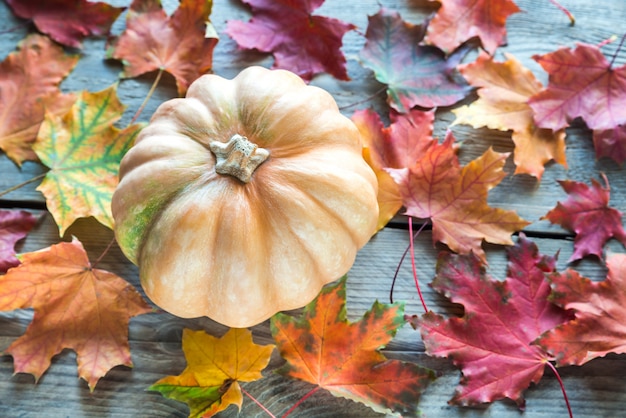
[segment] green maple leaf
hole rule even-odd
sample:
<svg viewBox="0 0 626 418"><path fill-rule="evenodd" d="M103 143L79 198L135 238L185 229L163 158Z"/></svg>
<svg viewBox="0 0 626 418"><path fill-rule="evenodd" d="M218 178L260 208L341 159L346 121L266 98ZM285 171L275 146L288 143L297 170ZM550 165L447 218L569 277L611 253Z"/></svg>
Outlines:
<svg viewBox="0 0 626 418"><path fill-rule="evenodd" d="M138 124L121 130L112 125L122 117L125 107L117 97L117 85L113 85L106 89L95 93L83 91L67 114L60 116L48 113L40 129L33 149L43 164L50 168L41 184L37 189L44 194L48 209L52 214L62 234L77 218L92 216L104 225L112 229L113 221L110 205L112 195L118 183L118 170L121 159L130 147L142 126Z"/></svg>

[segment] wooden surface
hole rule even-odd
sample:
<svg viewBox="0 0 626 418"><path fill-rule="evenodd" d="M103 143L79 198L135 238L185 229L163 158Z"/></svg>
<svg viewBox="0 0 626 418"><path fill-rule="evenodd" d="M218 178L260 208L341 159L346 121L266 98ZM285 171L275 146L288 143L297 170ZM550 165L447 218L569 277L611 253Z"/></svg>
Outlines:
<svg viewBox="0 0 626 418"><path fill-rule="evenodd" d="M0 356L0 417L186 417L187 406L144 390L162 376L180 373L186 364L179 344L183 327L203 330L220 336L226 329L207 319L181 320L164 313L139 316L131 321L129 336L134 368L116 367L105 376L91 394L84 381L77 379L75 354L67 350L54 359L51 367L36 385L31 375L13 375L12 357ZM490 193L490 205L515 210L532 223L524 231L546 255L559 254L558 269L564 269L573 249L572 234L539 219L566 196L556 180L569 179L587 183L605 173L611 184L611 205L626 212L626 170L608 159L596 162L590 133L580 121L566 131L568 168L550 164L540 184L528 176L509 176ZM579 42L598 44L612 35L621 36L626 30L626 0L561 0L577 18L575 26L547 0L517 0L524 12L512 16L507 23L509 45L498 50L499 60L502 52L512 53L545 83L548 77L530 57ZM377 12L379 1L387 8L400 11L404 19L418 24L435 9L427 0L328 0L318 12L356 24L360 29L345 36L343 49L348 60L349 82L340 82L328 76L319 76L312 82L329 90L348 115L360 108L372 106L384 116L388 111L382 96L350 108L380 89L371 72L361 67L357 56L363 45L368 16ZM617 417L626 415L626 356L609 355L580 367L560 368L575 417ZM348 280L348 307L350 319L358 319L375 300L388 301L392 275L409 239L402 218L378 234L359 254ZM508 399L478 408L459 408L447 404L461 375L449 361L426 356L419 334L406 325L384 352L389 357L413 361L436 370L441 376L428 388L420 403L420 410L427 417L520 417L520 411ZM230 78L247 65L258 64L269 67L273 58L259 53L237 51L236 44L223 33L227 19L247 20L251 13L236 0L215 1L212 19L221 38L214 55L214 72ZM105 39L87 39L78 66L62 85L63 91L100 90L115 82L121 65L103 60ZM264 379L243 386L278 417L311 389L311 385L272 374L268 370ZM319 391L293 412L292 417L361 417L380 416L362 405ZM549 370L539 384L525 391L527 403L526 417L566 417L567 413L558 382ZM482 154L491 145L498 151L513 151L509 133L457 126L452 129L463 144L460 154L462 165ZM92 260L98 257L111 239L113 233L89 218L72 225L64 239L76 236L83 242ZM121 126L130 120L153 81L154 74L120 83L120 99L129 107ZM46 207L35 182L1 198L1 208L25 208L40 214ZM31 310L0 313L0 351L24 332L32 316ZM59 242L58 228L47 214L18 248L21 252L34 251ZM36 163L26 163L20 170L2 154L0 158L0 191L46 171ZM438 248L433 248L429 231L422 233L416 242L418 275L423 282L432 280ZM410 263L403 264L393 299L406 301L406 313L422 313L410 272ZM116 248L111 249L98 267L114 272L139 287L137 271ZM171 77L165 77L141 118L146 121L159 103L177 95ZM486 245L490 274L503 279L506 259L502 247ZM426 303L436 312L458 314L458 309L424 285ZM27 26L13 32L0 34L0 58L4 58L26 34ZM607 269L594 259L572 265L594 281L604 279ZM442 138L454 116L447 108L438 110L435 136ZM0 1L0 32L19 23ZM256 343L271 343L268 322L253 328ZM246 397L241 417L267 416ZM602 48L607 56L616 52L618 41ZM616 252L626 252L622 246L612 240L607 247ZM618 65L626 63L626 51L621 51L614 62ZM237 416L237 410L233 406L220 416ZM275 352L270 369L282 364ZM120 18L112 30L119 33L124 23ZM509 160L505 171L514 172ZM176 2L163 2L171 9Z"/></svg>

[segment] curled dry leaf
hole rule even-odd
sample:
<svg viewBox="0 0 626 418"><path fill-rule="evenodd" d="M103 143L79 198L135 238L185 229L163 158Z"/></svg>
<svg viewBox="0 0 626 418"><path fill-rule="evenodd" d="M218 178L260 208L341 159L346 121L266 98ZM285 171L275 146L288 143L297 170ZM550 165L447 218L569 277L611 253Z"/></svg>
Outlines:
<svg viewBox="0 0 626 418"><path fill-rule="evenodd" d="M76 351L79 377L87 381L89 388L93 391L99 379L117 365L132 366L128 338L128 324L131 317L150 312L151 308L131 285L116 275L107 271L92 268L82 244L75 239L71 242L64 242L36 252L21 254L20 259L22 263L0 278L0 311L9 311L34 307L34 317L25 334L13 342L5 352L13 356L15 373L31 373L37 381L49 367L53 356L68 348Z"/></svg>

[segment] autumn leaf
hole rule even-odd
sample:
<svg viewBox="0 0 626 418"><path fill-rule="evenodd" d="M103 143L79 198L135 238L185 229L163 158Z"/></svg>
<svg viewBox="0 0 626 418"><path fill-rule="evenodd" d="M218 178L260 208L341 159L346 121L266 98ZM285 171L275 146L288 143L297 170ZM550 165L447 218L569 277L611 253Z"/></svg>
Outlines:
<svg viewBox="0 0 626 418"><path fill-rule="evenodd" d="M15 164L21 165L25 160L37 160L37 156L31 149L46 111L52 114L62 114L67 112L75 99L74 95L60 93L59 84L74 67L80 57L65 54L62 48L54 44L49 38L39 35L30 35L20 43L17 51L10 54L0 65L0 147Z"/></svg>
<svg viewBox="0 0 626 418"><path fill-rule="evenodd" d="M556 273L550 276L552 291L549 300L565 309L573 310L575 318L547 332L538 339L537 343L556 357L557 365L581 365L595 358L602 357L609 353L626 354L626 254L612 254L607 259L608 274L605 281L595 282L583 277L577 272L570 269L561 274Z"/></svg>
<svg viewBox="0 0 626 418"><path fill-rule="evenodd" d="M612 129L626 123L626 65L612 69L612 63L607 60L597 46L579 43L574 50L566 47L544 55L534 55L533 58L549 73L549 82L547 88L530 97L529 104L535 113L534 120L539 127L557 130L567 127L570 121L580 116L591 130Z"/></svg>
<svg viewBox="0 0 626 418"><path fill-rule="evenodd" d="M17 309L34 308L34 317L25 334L13 342L5 352L13 356L15 373L31 373L37 381L50 366L51 358L67 347L77 352L78 375L88 382L89 388L93 391L99 379L115 366L120 365L132 366L128 341L128 324L131 317L150 312L151 308L131 285L112 273L91 267L83 246L76 238L71 243L64 242L36 252L23 254L19 257L22 263L0 278L0 311L9 311Z"/></svg>
<svg viewBox="0 0 626 418"><path fill-rule="evenodd" d="M387 170L399 186L406 215L424 219L430 218L433 225L432 233L434 242L442 242L455 252L467 254L473 251L483 261L485 257L481 244L483 240L494 244L513 245L510 235L530 224L518 216L514 211L492 208L487 203L488 191L499 183L506 174L501 170L509 153L497 153L490 148L480 157L461 168L457 157L453 134L449 131L443 143L431 146L415 164L408 168Z"/></svg>
<svg viewBox="0 0 626 418"><path fill-rule="evenodd" d="M41 184L36 188L46 196L47 207L54 217L62 236L66 230L77 218L92 216L105 226L112 228L113 222L110 205L112 195L118 183L118 175L119 163L141 129L141 125L132 125L122 131L112 125L121 118L125 108L117 97L116 84L106 89L95 93L84 91L68 113L62 116L47 114L33 149L43 164L50 168Z"/></svg>
<svg viewBox="0 0 626 418"><path fill-rule="evenodd" d="M521 11L512 0L429 0L441 2L441 6L429 24L425 41L438 47L447 52L454 50L464 42L476 36L480 39L484 49L492 55L499 46L506 43L506 21L510 15L517 13Z"/></svg>
<svg viewBox="0 0 626 418"><path fill-rule="evenodd" d="M424 27L404 21L398 13L381 8L377 14L368 17L369 22L366 34L366 43L359 56L363 66L372 70L377 80L387 86L388 101L391 107L401 113L405 113L414 106L428 108L451 105L463 99L472 90L457 72L456 67L467 50L461 49L447 59L442 51L434 47L419 45L424 35Z"/></svg>
<svg viewBox="0 0 626 418"><path fill-rule="evenodd" d="M565 130L554 132L549 129L540 129L534 123L532 110L528 104L528 99L542 89L542 85L531 72L510 54L505 54L507 60L503 62L496 62L485 53L481 53L474 63L459 66L459 70L470 84L478 88L479 99L471 104L452 110L457 117L453 124L467 124L477 128L483 127L512 132L512 139L515 145L514 160L516 167L515 174L529 174L541 180L545 164L552 160L566 167L565 142Z"/></svg>
<svg viewBox="0 0 626 418"><path fill-rule="evenodd" d="M567 313L547 300L551 288L544 276L555 271L556 258L539 254L536 246L521 234L517 244L507 249L509 260L506 279L502 281L490 278L479 259L473 255L441 254L437 263L437 271L432 287L438 292L450 298L452 302L462 304L465 312L463 317L445 318L432 312L425 313L417 322L428 354L437 357L448 357L461 369L463 376L451 402L460 405L474 405L504 398L513 399L522 410L525 402L522 392L531 384L539 382L543 374L545 363L553 359L544 350L532 344L539 335L569 319Z"/></svg>
<svg viewBox="0 0 626 418"><path fill-rule="evenodd" d="M218 41L216 32L209 20L213 1L183 0L170 18L162 8L159 0L133 0L127 15L126 30L117 38L110 40L106 57L121 60L124 65L123 77L131 78L156 70L165 70L175 77L179 95L183 95L194 80L212 69L213 50Z"/></svg>
<svg viewBox="0 0 626 418"><path fill-rule="evenodd" d="M385 128L379 116L374 110L359 110L354 113L351 118L359 130L363 144L363 155L365 159L376 174L378 182L379 221L378 230L382 229L399 210L402 206L402 198L398 186L393 179L384 169L409 167L423 155L426 149L434 143L432 136L433 126L435 116L434 111L425 112L413 109L406 114L390 113L391 124Z"/></svg>
<svg viewBox="0 0 626 418"><path fill-rule="evenodd" d="M318 297L305 308L300 318L294 318L280 312L271 319L271 331L282 357L288 362L278 370L284 375L311 383L327 390L334 395L363 403L377 412L415 415L420 394L434 377L434 372L412 363L386 359L380 351L394 336L398 328L405 324L402 304L383 304L375 302L370 310L357 322L349 323L346 317L346 277L334 285L324 287Z"/></svg>
<svg viewBox="0 0 626 418"><path fill-rule="evenodd" d="M596 158L609 157L619 164L623 164L626 159L626 123L613 129L603 130L597 130L593 131L593 141L596 153Z"/></svg>
<svg viewBox="0 0 626 418"><path fill-rule="evenodd" d="M581 259L590 254L595 255L601 259L604 245L610 238L616 238L626 247L626 233L622 225L622 213L616 209L609 207L610 189L607 177L603 176L606 187L602 187L599 182L593 179L591 187L583 183L568 180L558 181L568 196L567 200L562 203L558 202L555 208L551 210L542 218L576 233L574 244L574 253L570 258L570 262Z"/></svg>
<svg viewBox="0 0 626 418"><path fill-rule="evenodd" d="M36 223L39 218L26 211L20 210L0 210L0 273L4 273L10 268L19 265L19 261L15 255L14 248L15 244L26 236Z"/></svg>
<svg viewBox="0 0 626 418"><path fill-rule="evenodd" d="M354 25L335 19L312 14L325 0L241 0L251 7L253 15L249 22L232 20L227 22L226 32L242 49L253 49L273 54L275 61L273 67L292 71L305 80L310 81L316 74L326 72L341 80L349 80L346 68L346 60L341 50L343 35L349 31L355 29Z"/></svg>
<svg viewBox="0 0 626 418"><path fill-rule="evenodd" d="M16 16L32 21L41 32L48 35L58 43L80 49L82 40L86 37L92 35L107 35L112 25L125 8L119 8L103 2L95 2L84 0L5 0Z"/></svg>
<svg viewBox="0 0 626 418"><path fill-rule="evenodd" d="M233 404L241 408L243 398L239 382L250 382L262 378L261 372L268 364L275 345L261 346L253 343L251 331L231 328L223 337L217 338L202 331L183 330L182 347L188 364L185 369L179 376L168 376L153 384L148 390L157 391L166 397L187 403L191 410L191 417L212 416Z"/></svg>

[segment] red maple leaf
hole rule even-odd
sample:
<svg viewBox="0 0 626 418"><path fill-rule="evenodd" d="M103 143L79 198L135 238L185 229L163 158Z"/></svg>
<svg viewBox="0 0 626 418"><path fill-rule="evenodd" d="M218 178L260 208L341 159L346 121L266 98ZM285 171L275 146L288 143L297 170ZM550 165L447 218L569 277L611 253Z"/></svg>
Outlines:
<svg viewBox="0 0 626 418"><path fill-rule="evenodd" d="M604 356L610 353L625 354L626 348L626 254L613 254L607 258L608 275L605 281L595 282L583 277L572 269L560 274L551 274L550 279L552 290L550 301L564 308L573 310L575 318L542 335L536 342L557 358L557 365L581 365L595 358Z"/></svg>
<svg viewBox="0 0 626 418"><path fill-rule="evenodd" d="M562 203L558 202L556 207L547 213L542 219L546 219L576 233L574 244L574 252L569 261L578 260L590 254L602 258L603 246L611 238L615 238L626 246L626 233L622 227L621 212L608 206L610 195L610 189L607 177L603 176L606 187L602 187L599 182L592 178L591 188L584 183L566 180L559 182L564 190L569 194L566 201Z"/></svg>
<svg viewBox="0 0 626 418"><path fill-rule="evenodd" d="M512 211L489 207L487 203L488 191L502 180L506 175L502 169L509 154L494 152L491 148L478 158L461 168L457 157L453 134L449 132L443 143L430 146L417 162L408 168L396 169L387 169L398 185L407 215L423 219L430 218L433 225L433 240L446 244L453 251L465 254L472 252L484 260L484 252L481 246L483 240L496 244L513 245L510 234L523 228L529 224Z"/></svg>
<svg viewBox="0 0 626 418"><path fill-rule="evenodd" d="M4 273L10 268L19 265L19 261L15 256L14 247L17 242L25 237L37 222L37 217L28 212L20 210L0 210L0 273Z"/></svg>
<svg viewBox="0 0 626 418"><path fill-rule="evenodd" d="M377 14L370 16L366 36L366 43L360 54L362 65L374 71L376 79L387 86L387 95L390 106L399 112L406 113L411 107L418 106L428 108L451 105L463 99L471 90L456 68L460 60L465 54L466 50L462 48L447 58L443 52L436 47L419 45L424 35L424 27L404 21L398 13L381 8Z"/></svg>
<svg viewBox="0 0 626 418"><path fill-rule="evenodd" d="M246 49L255 49L273 54L275 59L273 68L287 69L297 74L305 80L310 80L318 73L327 72L341 80L349 80L346 68L346 60L340 49L342 45L342 38L345 33L357 27L339 20L311 14L323 4L325 0L241 0L251 7L253 15L249 22L230 20L227 24L226 33L235 40L240 47Z"/></svg>
<svg viewBox="0 0 626 418"><path fill-rule="evenodd" d="M427 354L438 357L449 357L462 370L463 376L451 403L463 405L473 405L505 398L513 399L520 408L524 407L523 391L532 383L537 383L543 375L545 363L552 358L541 348L532 344L539 335L569 319L565 311L550 303L547 299L551 289L544 275L555 271L556 258L541 255L535 245L521 234L515 246L508 249L509 261L506 280L502 281L490 278L478 258L471 254L467 256L441 253L437 265L437 273L432 285L435 290L465 307L464 317L448 319L429 311L416 321L421 332Z"/></svg>
<svg viewBox="0 0 626 418"><path fill-rule="evenodd" d="M492 55L498 47L506 42L506 21L509 16L520 11L517 5L511 0L429 0L441 2L441 6L429 24L425 41L437 46L445 51L453 50L469 39L476 37L480 39L484 49Z"/></svg>
<svg viewBox="0 0 626 418"><path fill-rule="evenodd" d="M31 20L40 31L48 35L57 42L69 46L79 48L83 39L90 35L104 35L108 34L111 26L126 7L115 7L103 2L92 2L85 0L5 0L18 17Z"/></svg>
<svg viewBox="0 0 626 418"><path fill-rule="evenodd" d="M579 43L574 50L565 47L544 55L534 55L533 58L549 73L549 82L546 88L530 98L529 103L534 112L535 123L540 127L558 130L567 127L570 121L577 117L581 117L590 129L612 129L626 122L626 65L618 68L612 68L612 63L607 60L597 46Z"/></svg>
<svg viewBox="0 0 626 418"><path fill-rule="evenodd" d="M593 130L593 140L597 158L607 157L612 159L619 164L623 164L626 159L626 123L613 129L603 130Z"/></svg>
<svg viewBox="0 0 626 418"><path fill-rule="evenodd" d="M201 75L209 72L212 68L213 50L218 41L217 36L212 34L209 18L212 1L182 0L174 13L169 18L162 8L160 0L134 0L127 15L126 29L119 38L111 40L107 53L107 57L122 60L124 64L123 76L130 78L156 70L165 70L175 77L179 94L183 95L191 83Z"/></svg>

